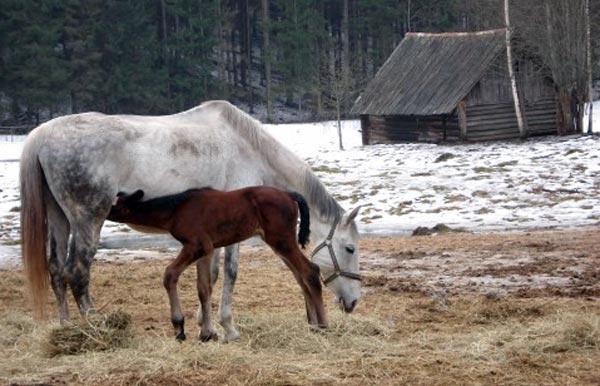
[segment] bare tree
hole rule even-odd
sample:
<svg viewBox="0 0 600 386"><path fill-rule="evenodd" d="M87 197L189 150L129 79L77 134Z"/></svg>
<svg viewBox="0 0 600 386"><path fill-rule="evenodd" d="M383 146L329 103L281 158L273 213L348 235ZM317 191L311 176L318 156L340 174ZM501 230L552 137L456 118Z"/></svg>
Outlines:
<svg viewBox="0 0 600 386"><path fill-rule="evenodd" d="M525 138L527 135L527 129L523 117L523 111L519 96L513 63L512 48L512 36L510 20L509 0L504 0L504 12L506 32L506 39L507 61L508 70L511 83L511 86L514 103L517 122L521 138Z"/></svg>
<svg viewBox="0 0 600 386"><path fill-rule="evenodd" d="M590 8L590 4L589 0L586 0L585 17L586 41L586 53L587 59L586 63L587 71L587 102L589 106L588 127L588 134L592 134L593 130L593 94L592 71L592 60L591 37Z"/></svg>
<svg viewBox="0 0 600 386"><path fill-rule="evenodd" d="M341 57L342 65L342 72L343 82L347 84L349 83L350 73L350 58L349 29L349 0L343 0L342 19L342 59Z"/></svg>
<svg viewBox="0 0 600 386"><path fill-rule="evenodd" d="M558 89L559 111L558 134L568 134L582 131L583 101L587 99L586 54L585 43L586 39L585 16L586 0L531 0L524 2L514 2L513 22L522 44L522 55L529 55L533 54L541 58L543 63L549 68L552 78Z"/></svg>
<svg viewBox="0 0 600 386"><path fill-rule="evenodd" d="M267 121L271 123L273 114L272 110L271 75L271 63L270 40L270 27L269 4L269 0L262 0L262 18L263 26L262 30L263 34L263 57L265 70L266 94L267 116Z"/></svg>

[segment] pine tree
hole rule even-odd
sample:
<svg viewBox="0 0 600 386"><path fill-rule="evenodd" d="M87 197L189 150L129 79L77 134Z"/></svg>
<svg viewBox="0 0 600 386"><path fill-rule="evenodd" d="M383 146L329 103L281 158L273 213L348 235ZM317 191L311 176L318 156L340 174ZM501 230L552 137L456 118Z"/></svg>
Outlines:
<svg viewBox="0 0 600 386"><path fill-rule="evenodd" d="M98 21L98 29L95 40L97 51L102 53L100 64L102 81L97 93L102 106L102 110L109 113L123 112L138 113L148 113L165 112L169 110L166 104L166 69L160 68L161 56L161 47L152 21L154 16L151 1L122 1L110 0L105 2Z"/></svg>
<svg viewBox="0 0 600 386"><path fill-rule="evenodd" d="M0 78L0 84L4 93L11 99L18 110L24 110L39 124L39 113L44 109L54 110L65 98L64 84L68 75L64 61L60 54L60 33L63 14L60 1L52 0L37 1L27 0L8 0L3 2L0 12L1 49L2 55Z"/></svg>

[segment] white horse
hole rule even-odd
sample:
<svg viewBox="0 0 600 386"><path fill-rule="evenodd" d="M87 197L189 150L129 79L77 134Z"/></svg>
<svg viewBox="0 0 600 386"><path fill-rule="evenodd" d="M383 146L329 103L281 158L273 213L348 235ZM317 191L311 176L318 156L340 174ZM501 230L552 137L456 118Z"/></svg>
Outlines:
<svg viewBox="0 0 600 386"><path fill-rule="evenodd" d="M69 285L82 315L95 311L89 292L90 267L99 241L101 227L118 192L142 189L148 198L172 194L192 188L208 186L222 190L232 190L248 186L267 185L298 192L306 198L311 209L312 239L321 244L315 249L313 260L319 265L326 284L333 292L346 312L352 312L360 297L358 234L354 220L359 209L346 213L312 172L309 166L262 129L259 122L226 101L211 101L184 112L172 115L155 117L86 113L60 117L43 124L30 133L25 144L21 160L21 223L24 263L37 312L42 313L49 280L57 299L61 322L69 319L66 290ZM219 310L219 321L225 331L225 342L239 337L232 320L231 299L237 272L239 249L238 245L226 247L224 285ZM218 271L218 252L213 256L212 279L216 279ZM48 257L46 251L49 240Z"/></svg>

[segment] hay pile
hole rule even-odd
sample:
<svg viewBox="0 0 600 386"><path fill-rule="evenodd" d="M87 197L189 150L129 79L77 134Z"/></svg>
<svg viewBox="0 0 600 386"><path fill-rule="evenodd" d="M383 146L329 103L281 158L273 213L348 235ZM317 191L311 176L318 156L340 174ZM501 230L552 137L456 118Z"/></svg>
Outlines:
<svg viewBox="0 0 600 386"><path fill-rule="evenodd" d="M85 318L80 322L53 328L49 333L45 348L46 353L51 357L59 355L72 355L92 351L104 351L110 349L125 347L131 339L132 335L130 327L131 321L131 316L121 310L104 315L94 315L93 317Z"/></svg>

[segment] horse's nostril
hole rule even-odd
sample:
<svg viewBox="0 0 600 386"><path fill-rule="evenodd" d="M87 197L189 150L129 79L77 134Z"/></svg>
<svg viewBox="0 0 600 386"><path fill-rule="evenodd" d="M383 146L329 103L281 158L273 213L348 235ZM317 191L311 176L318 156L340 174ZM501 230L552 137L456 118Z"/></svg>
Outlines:
<svg viewBox="0 0 600 386"><path fill-rule="evenodd" d="M357 300L355 299L349 304L342 300L341 303L343 307L343 310L347 313L351 313L354 309L357 303Z"/></svg>
<svg viewBox="0 0 600 386"><path fill-rule="evenodd" d="M346 311L351 312L352 312L356 306L357 302L356 298L355 300L353 300L348 310Z"/></svg>

